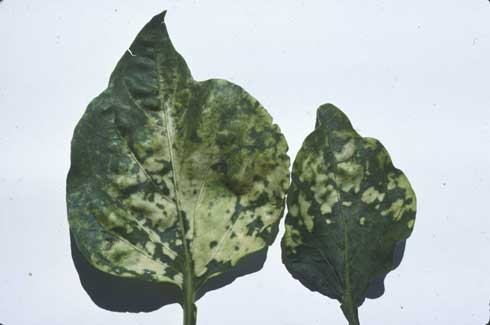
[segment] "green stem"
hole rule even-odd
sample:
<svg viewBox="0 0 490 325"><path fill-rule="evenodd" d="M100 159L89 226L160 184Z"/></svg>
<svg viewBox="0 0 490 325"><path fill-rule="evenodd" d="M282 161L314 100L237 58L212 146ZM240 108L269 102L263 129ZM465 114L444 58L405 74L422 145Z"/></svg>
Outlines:
<svg viewBox="0 0 490 325"><path fill-rule="evenodd" d="M192 275L187 274L185 281L184 279L183 306L182 304L184 315L184 325L196 325L197 312L197 308L195 304L195 295L194 290L192 286Z"/></svg>
<svg viewBox="0 0 490 325"><path fill-rule="evenodd" d="M352 294L348 292L344 295L342 305L341 303L341 308L345 316L349 323L349 325L360 325L358 314L358 307L353 303Z"/></svg>

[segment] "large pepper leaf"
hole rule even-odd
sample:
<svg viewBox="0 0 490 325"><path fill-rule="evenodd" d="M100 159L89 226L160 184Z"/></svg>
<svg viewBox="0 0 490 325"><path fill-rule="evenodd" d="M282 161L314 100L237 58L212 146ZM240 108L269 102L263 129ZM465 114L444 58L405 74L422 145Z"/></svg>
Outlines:
<svg viewBox="0 0 490 325"><path fill-rule="evenodd" d="M198 82L193 79L185 62L171 44L164 22L165 12L156 16L144 27L112 73L107 89L92 101L77 126L72 141L71 167L67 178L67 202L70 227L77 245L85 258L96 268L113 275L175 284L182 289L185 324L195 323L195 294L209 279L219 276L237 264L241 259L270 245L277 235L278 223L283 214L285 194L289 184L289 161L285 139L264 108L242 88L227 81L214 79Z"/></svg>
<svg viewBox="0 0 490 325"><path fill-rule="evenodd" d="M386 274L394 268L394 254L397 243L407 239L413 230L416 208L416 198L407 178L400 170L394 167L386 150L381 143L372 138L363 138L355 131L347 117L335 106L327 104L318 109L315 129L305 140L293 164L292 180L287 199L288 212L286 218L286 228L282 243L283 261L290 273L309 289L338 300L344 313L350 324L359 324L358 308L364 300L371 280Z"/></svg>

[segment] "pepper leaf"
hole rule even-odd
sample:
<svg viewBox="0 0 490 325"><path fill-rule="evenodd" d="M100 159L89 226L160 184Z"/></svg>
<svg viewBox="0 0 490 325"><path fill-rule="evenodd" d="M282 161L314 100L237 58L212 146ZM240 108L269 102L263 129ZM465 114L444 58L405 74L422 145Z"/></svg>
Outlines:
<svg viewBox="0 0 490 325"><path fill-rule="evenodd" d="M416 198L407 178L400 170L394 167L386 150L379 141L372 138L363 138L353 128L347 117L335 106L326 103L318 109L315 130L307 136L293 164L292 179L287 200L288 212L286 218L286 228L282 243L283 262L291 274L309 289L338 300L344 313L350 324L359 324L358 308L364 300L371 280L387 274L395 268L394 253L396 245L410 236L414 225L416 209Z"/></svg>
<svg viewBox="0 0 490 325"><path fill-rule="evenodd" d="M112 73L108 87L91 102L75 130L72 142L71 166L67 181L67 200L69 224L78 248L89 263L98 269L116 276L176 284L183 292L184 324L194 324L196 311L194 301L197 293L209 279L217 277L236 266L241 259L265 248L272 243L277 234L279 220L283 215L285 194L289 185L289 161L286 142L278 127L260 103L238 86L224 80L213 79L200 82L194 80L184 60L175 50L168 36L163 12L152 19L137 36Z"/></svg>

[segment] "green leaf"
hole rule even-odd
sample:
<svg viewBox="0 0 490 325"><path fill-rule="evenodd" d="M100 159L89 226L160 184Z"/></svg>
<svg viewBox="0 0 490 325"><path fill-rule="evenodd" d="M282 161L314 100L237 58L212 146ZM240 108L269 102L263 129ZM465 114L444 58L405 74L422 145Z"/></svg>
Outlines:
<svg viewBox="0 0 490 325"><path fill-rule="evenodd" d="M307 136L293 164L292 179L287 201L288 210L285 234L282 240L283 261L290 273L309 289L338 300L344 313L350 324L359 324L357 309L365 298L370 281L386 274L394 268L394 251L397 243L409 237L413 228L416 209L416 198L407 178L400 170L394 167L386 150L381 143L372 138L363 138L355 131L347 117L335 106L327 104L318 109L315 130Z"/></svg>
<svg viewBox="0 0 490 325"><path fill-rule="evenodd" d="M67 181L67 202L70 227L78 247L85 258L96 268L116 276L176 284L182 290L185 325L194 324L196 311L194 303L196 295L207 281L233 268L242 259L269 246L277 236L278 223L283 214L285 194L289 184L289 161L286 142L278 127L260 103L238 86L224 80L213 79L200 82L194 80L183 58L175 51L167 32L163 12L152 19L143 29L117 65L105 90L91 102L75 130L72 142L71 166Z"/></svg>

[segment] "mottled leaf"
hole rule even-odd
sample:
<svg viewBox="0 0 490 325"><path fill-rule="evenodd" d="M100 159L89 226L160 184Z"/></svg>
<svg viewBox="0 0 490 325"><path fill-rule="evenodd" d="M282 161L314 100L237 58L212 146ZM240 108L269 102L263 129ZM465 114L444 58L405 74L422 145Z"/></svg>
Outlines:
<svg viewBox="0 0 490 325"><path fill-rule="evenodd" d="M315 130L307 136L293 164L292 180L287 199L288 213L286 217L286 228L282 243L283 261L290 273L309 289L338 300L344 313L350 324L359 324L357 308L364 302L370 281L386 274L395 267L393 256L397 243L408 238L413 229L416 209L416 198L407 178L400 170L394 167L386 150L379 141L372 138L363 138L353 128L347 117L335 106L327 104L318 109Z"/></svg>
<svg viewBox="0 0 490 325"><path fill-rule="evenodd" d="M224 80L213 79L200 82L194 80L184 60L175 50L169 38L163 13L154 17L143 29L119 62L111 76L108 88L92 101L77 126L72 141L71 166L67 181L67 202L70 228L81 253L97 269L122 277L172 283L182 288L186 325L195 322L194 300L197 293L209 279L219 276L236 265L241 259L270 245L276 237L279 220L283 214L285 193L289 184L289 163L286 140L261 104L238 86Z"/></svg>

